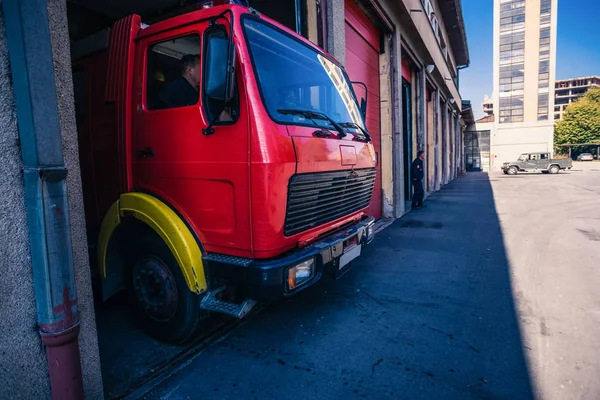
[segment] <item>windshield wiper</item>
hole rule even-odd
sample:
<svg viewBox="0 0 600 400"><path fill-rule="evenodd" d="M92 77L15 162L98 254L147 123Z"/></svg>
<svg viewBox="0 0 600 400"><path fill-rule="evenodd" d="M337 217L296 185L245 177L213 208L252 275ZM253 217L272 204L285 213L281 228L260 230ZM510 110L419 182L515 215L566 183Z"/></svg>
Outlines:
<svg viewBox="0 0 600 400"><path fill-rule="evenodd" d="M284 115L299 115L309 119L319 119L329 121L339 134L338 137L341 138L345 137L347 135L345 132L343 127L325 114L324 113L307 110L293 109L278 109L277 112Z"/></svg>
<svg viewBox="0 0 600 400"><path fill-rule="evenodd" d="M353 122L341 122L343 123L339 123L339 125L345 128L354 128L360 130L364 136L367 142L373 141L369 133L362 127L358 124Z"/></svg>

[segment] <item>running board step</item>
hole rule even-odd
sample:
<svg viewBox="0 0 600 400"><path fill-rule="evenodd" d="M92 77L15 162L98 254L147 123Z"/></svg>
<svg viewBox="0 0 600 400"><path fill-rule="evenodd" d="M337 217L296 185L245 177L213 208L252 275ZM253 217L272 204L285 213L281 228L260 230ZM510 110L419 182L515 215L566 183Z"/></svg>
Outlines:
<svg viewBox="0 0 600 400"><path fill-rule="evenodd" d="M222 287L211 291L207 292L201 302L201 308L208 311L217 312L231 316L240 319L246 316L256 304L256 301L251 299L246 300L240 304L232 303L218 299L218 295L226 288Z"/></svg>

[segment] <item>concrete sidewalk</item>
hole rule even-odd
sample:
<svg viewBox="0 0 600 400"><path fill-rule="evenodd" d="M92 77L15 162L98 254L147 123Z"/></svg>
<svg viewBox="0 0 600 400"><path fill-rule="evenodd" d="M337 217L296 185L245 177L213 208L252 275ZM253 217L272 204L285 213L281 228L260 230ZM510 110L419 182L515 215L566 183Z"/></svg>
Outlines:
<svg viewBox="0 0 600 400"><path fill-rule="evenodd" d="M328 282L308 290L291 299L278 302L251 318L246 325L209 348L145 395L145 399L430 399L532 398L533 394L519 331L509 277L509 267L489 179L485 173L473 173L461 178L428 199L426 209L414 211L381 232L374 242L355 263L353 270L337 282Z"/></svg>

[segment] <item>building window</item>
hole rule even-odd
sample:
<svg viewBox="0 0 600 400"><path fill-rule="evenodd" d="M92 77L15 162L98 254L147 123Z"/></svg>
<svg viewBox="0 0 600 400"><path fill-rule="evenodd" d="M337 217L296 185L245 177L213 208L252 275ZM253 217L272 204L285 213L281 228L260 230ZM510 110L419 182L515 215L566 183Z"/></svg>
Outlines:
<svg viewBox="0 0 600 400"><path fill-rule="evenodd" d="M541 25L550 24L551 22L551 15L542 15L540 19L540 23Z"/></svg>
<svg viewBox="0 0 600 400"><path fill-rule="evenodd" d="M549 97L548 93L539 93L538 96L538 121L547 120L548 120L549 108Z"/></svg>
<svg viewBox="0 0 600 400"><path fill-rule="evenodd" d="M542 0L540 9L542 18L543 18L546 16L550 16L551 14L551 0Z"/></svg>
<svg viewBox="0 0 600 400"><path fill-rule="evenodd" d="M500 97L500 123L506 123L523 122L523 116L524 112L523 105L523 95L515 95L511 96L505 97Z"/></svg>
<svg viewBox="0 0 600 400"><path fill-rule="evenodd" d="M439 42L441 37L437 18L435 15L435 10L430 0L421 0L422 5L431 25L434 32L434 34L438 40Z"/></svg>
<svg viewBox="0 0 600 400"><path fill-rule="evenodd" d="M523 106L524 72L525 36L523 30L513 31L524 27L525 17L524 1L510 1L501 4L501 18L503 18L504 32L501 33L499 54L500 62L499 91L501 95L499 107L500 114L499 123L506 123L523 122L523 117L524 113Z"/></svg>
<svg viewBox="0 0 600 400"><path fill-rule="evenodd" d="M501 5L500 22L500 31L503 32L519 29L523 29L525 26L525 1L511 1Z"/></svg>

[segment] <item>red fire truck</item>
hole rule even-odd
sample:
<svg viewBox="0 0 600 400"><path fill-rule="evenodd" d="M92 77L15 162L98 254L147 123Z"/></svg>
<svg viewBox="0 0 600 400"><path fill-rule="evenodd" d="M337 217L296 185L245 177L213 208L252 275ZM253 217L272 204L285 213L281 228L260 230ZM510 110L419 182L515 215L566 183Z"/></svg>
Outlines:
<svg viewBox="0 0 600 400"><path fill-rule="evenodd" d="M357 100L346 72L336 60L302 37L248 7L223 3L146 26L136 14L116 22L111 28L72 45L73 71L85 210L89 235L95 249L104 300L127 288L143 327L159 340L182 344L200 330L211 312L219 312L241 318L260 300L292 295L327 277L339 278L373 238L374 219L366 215L376 176L376 157L365 123L366 99Z"/></svg>

